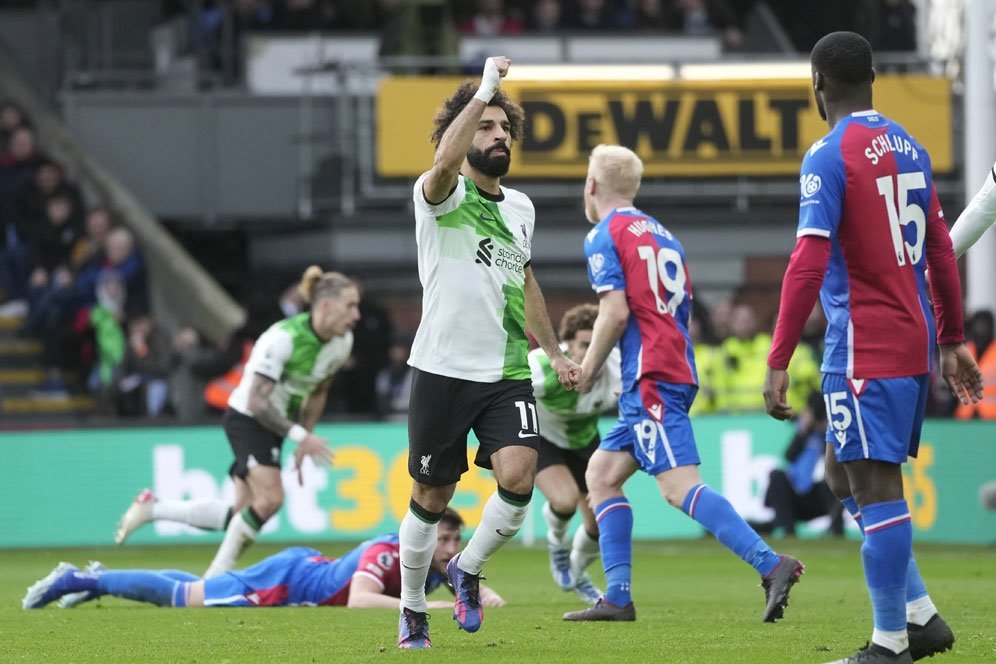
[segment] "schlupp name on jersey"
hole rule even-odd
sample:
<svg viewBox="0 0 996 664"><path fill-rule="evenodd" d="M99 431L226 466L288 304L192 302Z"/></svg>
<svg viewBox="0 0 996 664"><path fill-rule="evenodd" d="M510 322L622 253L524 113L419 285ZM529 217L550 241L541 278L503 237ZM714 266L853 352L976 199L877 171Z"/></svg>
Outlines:
<svg viewBox="0 0 996 664"><path fill-rule="evenodd" d="M870 161L873 165L877 165L881 157L891 152L897 152L911 156L914 160L918 160L918 153L914 145L908 139L898 136L894 136L886 133L873 138L869 146L865 149L864 154Z"/></svg>

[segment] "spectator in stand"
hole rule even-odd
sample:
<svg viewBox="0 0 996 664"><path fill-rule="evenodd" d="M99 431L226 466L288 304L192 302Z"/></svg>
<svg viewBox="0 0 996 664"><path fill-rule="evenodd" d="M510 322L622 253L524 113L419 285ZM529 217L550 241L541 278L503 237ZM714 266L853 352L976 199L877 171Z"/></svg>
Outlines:
<svg viewBox="0 0 996 664"><path fill-rule="evenodd" d="M396 336L389 349L389 364L381 369L376 378L377 410L381 419L404 421L408 412L412 378L412 370L408 363L411 345L410 338L406 337Z"/></svg>
<svg viewBox="0 0 996 664"><path fill-rule="evenodd" d="M675 30L674 26L666 4L666 0L637 0L634 18L634 26L637 31L646 32L661 32Z"/></svg>
<svg viewBox="0 0 996 664"><path fill-rule="evenodd" d="M831 518L829 533L836 536L843 536L842 507L828 487L824 479L824 455L826 444L827 419L822 394L813 392L799 415L796 424L796 431L785 452L785 458L790 465L785 469L773 469L770 474L764 504L774 510L776 516L768 523L751 523L757 532L764 534L780 530L785 536L794 536L796 524L801 521L808 521L828 514Z"/></svg>
<svg viewBox="0 0 996 664"><path fill-rule="evenodd" d="M566 11L564 24L566 28L577 30L612 30L627 27L627 22L624 17L625 13L621 11L613 0L576 0L573 6Z"/></svg>
<svg viewBox="0 0 996 664"><path fill-rule="evenodd" d="M82 306L92 306L96 300L96 291L95 286L101 271L111 269L115 270L124 282L127 293L127 314L149 311L144 262L140 253L135 245L132 233L124 227L118 227L109 232L104 242L104 258L102 262L93 264L81 272L76 281L76 294Z"/></svg>
<svg viewBox="0 0 996 664"><path fill-rule="evenodd" d="M336 375L331 388L330 400L350 413L371 415L377 412L376 378L381 369L388 365L388 354L393 336L393 324L386 310L372 298L366 295L363 282L357 277L352 280L360 293L360 318L353 329L353 347L349 359Z"/></svg>
<svg viewBox="0 0 996 664"><path fill-rule="evenodd" d="M278 24L281 29L295 31L312 31L329 30L343 27L343 18L336 4L331 0L284 0L283 10L279 14L279 20Z"/></svg>
<svg viewBox="0 0 996 664"><path fill-rule="evenodd" d="M715 384L717 377L717 371L716 360L718 356L718 349L715 344L715 338L706 311L697 301L693 300L691 314L689 320L689 332L692 342L699 389L696 397L689 411L690 416L713 413L716 411L716 399Z"/></svg>
<svg viewBox="0 0 996 664"><path fill-rule="evenodd" d="M192 422L210 414L207 389L210 381L213 388L212 393L227 389L227 393L219 395L217 400L219 405L218 412L224 410L228 397L241 378L244 365L252 346L252 341L245 331L237 332L221 343L215 346L202 339L200 334L192 328L183 328L173 338L172 368L169 379L169 393L172 410L181 422Z"/></svg>
<svg viewBox="0 0 996 664"><path fill-rule="evenodd" d="M674 0L670 11L672 27L688 36L709 36L718 35L721 39L725 50L737 50L743 46L744 36L737 22L737 17L731 8L722 0Z"/></svg>
<svg viewBox="0 0 996 664"><path fill-rule="evenodd" d="M106 259L104 248L106 239L113 227L113 223L109 211L103 207L95 207L88 211L84 225L84 234L73 246L70 257L70 266L73 273L77 274L93 266L100 266Z"/></svg>
<svg viewBox="0 0 996 664"><path fill-rule="evenodd" d="M96 286L97 303L85 311L88 326L92 328L96 349L96 361L87 380L87 387L98 395L98 410L103 414L115 414L113 387L118 368L123 361L126 349L124 326L127 295L124 279L113 269L101 270Z"/></svg>
<svg viewBox="0 0 996 664"><path fill-rule="evenodd" d="M73 221L75 226L82 226L80 217L84 211L83 199L79 189L66 180L63 167L56 162L42 157L37 163L34 177L23 184L14 194L14 219L22 239L26 240L31 231L45 215L48 201L56 196L64 196L71 201L74 215Z"/></svg>
<svg viewBox="0 0 996 664"><path fill-rule="evenodd" d="M917 31L916 6L909 0L879 0L878 4L879 18L876 33L871 41L875 51L892 52L917 51Z"/></svg>
<svg viewBox="0 0 996 664"><path fill-rule="evenodd" d="M709 310L709 315L711 323L712 331L715 337L714 342L718 344L730 335L730 318L733 307L732 299L726 298L722 298L713 303Z"/></svg>
<svg viewBox="0 0 996 664"><path fill-rule="evenodd" d="M523 24L517 16L506 9L504 0L476 0L476 10L473 15L459 23L460 32L467 35L484 36L489 36L519 34L523 31Z"/></svg>
<svg viewBox="0 0 996 664"><path fill-rule="evenodd" d="M151 317L143 314L134 317L127 323L127 342L123 358L115 380L117 414L127 416L159 416L167 405L168 388L167 376L170 368L170 347L164 333L155 325Z"/></svg>
<svg viewBox="0 0 996 664"><path fill-rule="evenodd" d="M537 0L533 6L529 26L529 30L533 32L547 34L554 33L562 29L562 8L560 0Z"/></svg>
<svg viewBox="0 0 996 664"><path fill-rule="evenodd" d="M756 313L749 304L738 304L730 311L730 335L720 343L716 361L716 409L725 412L760 412L765 410L762 391L766 367L766 360L771 341L770 335L759 333Z"/></svg>
<svg viewBox="0 0 996 664"><path fill-rule="evenodd" d="M0 156L0 218L5 220L12 219L15 213L14 206L15 193L26 183L34 178L35 171L41 159L37 149L34 131L26 127L21 127L14 130L11 134L4 151Z"/></svg>
<svg viewBox="0 0 996 664"><path fill-rule="evenodd" d="M11 102L4 102L0 107L0 151L5 151L9 140L14 131L17 129L30 126L20 107Z"/></svg>

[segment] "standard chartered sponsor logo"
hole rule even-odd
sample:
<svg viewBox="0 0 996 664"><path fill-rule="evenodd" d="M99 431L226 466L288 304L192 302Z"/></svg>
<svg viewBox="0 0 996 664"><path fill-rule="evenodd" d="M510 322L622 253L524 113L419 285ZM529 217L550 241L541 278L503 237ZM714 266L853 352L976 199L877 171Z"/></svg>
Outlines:
<svg viewBox="0 0 996 664"><path fill-rule="evenodd" d="M493 266L519 274L523 274L527 256L510 248L499 246L495 247L491 238L485 238L479 241L475 262L489 268Z"/></svg>

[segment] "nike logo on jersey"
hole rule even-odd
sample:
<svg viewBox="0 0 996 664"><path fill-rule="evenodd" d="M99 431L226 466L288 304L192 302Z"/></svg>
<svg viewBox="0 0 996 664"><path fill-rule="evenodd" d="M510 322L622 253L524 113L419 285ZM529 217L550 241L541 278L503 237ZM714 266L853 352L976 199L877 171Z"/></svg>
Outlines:
<svg viewBox="0 0 996 664"><path fill-rule="evenodd" d="M813 144L810 150L810 156L814 155L820 148L824 147L828 144L821 138L817 142Z"/></svg>
<svg viewBox="0 0 996 664"><path fill-rule="evenodd" d="M525 438L532 437L536 437L539 435L535 433L530 433L521 431L517 433L520 439Z"/></svg>

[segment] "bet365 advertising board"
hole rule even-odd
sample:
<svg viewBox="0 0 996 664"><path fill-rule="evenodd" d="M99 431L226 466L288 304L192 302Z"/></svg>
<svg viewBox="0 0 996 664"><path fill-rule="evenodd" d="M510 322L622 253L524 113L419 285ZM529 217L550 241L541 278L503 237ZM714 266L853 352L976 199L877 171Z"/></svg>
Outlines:
<svg viewBox="0 0 996 664"><path fill-rule="evenodd" d="M117 519L140 489L150 486L161 499L233 497L233 486L226 474L233 457L221 427L188 427L0 433L5 473L0 488L0 547L17 547L110 544ZM396 530L407 508L411 483L407 470L407 431L403 424L325 424L317 432L329 438L336 454L334 468L319 469L307 462L299 485L288 442L284 448L285 507L265 525L264 537L274 541L358 540ZM996 478L996 425L974 422L927 421L919 458L904 467L904 478L917 540L988 543L996 542L996 512L985 512L978 499L979 486ZM769 472L782 464L782 453L792 434L792 426L761 416L729 417L698 417L694 426L701 457L703 480L727 496L740 513L751 519L766 520L763 498ZM698 537L703 532L695 522L663 501L653 479L637 473L626 487L635 511L635 537L643 539ZM483 505L496 487L489 473L473 466L461 482L452 504L472 528L478 524ZM218 542L220 535L159 521L140 529L132 538L135 543ZM541 538L546 531L539 510L543 500L537 492L531 515L519 536ZM604 431L613 425L610 419L602 421Z"/></svg>

